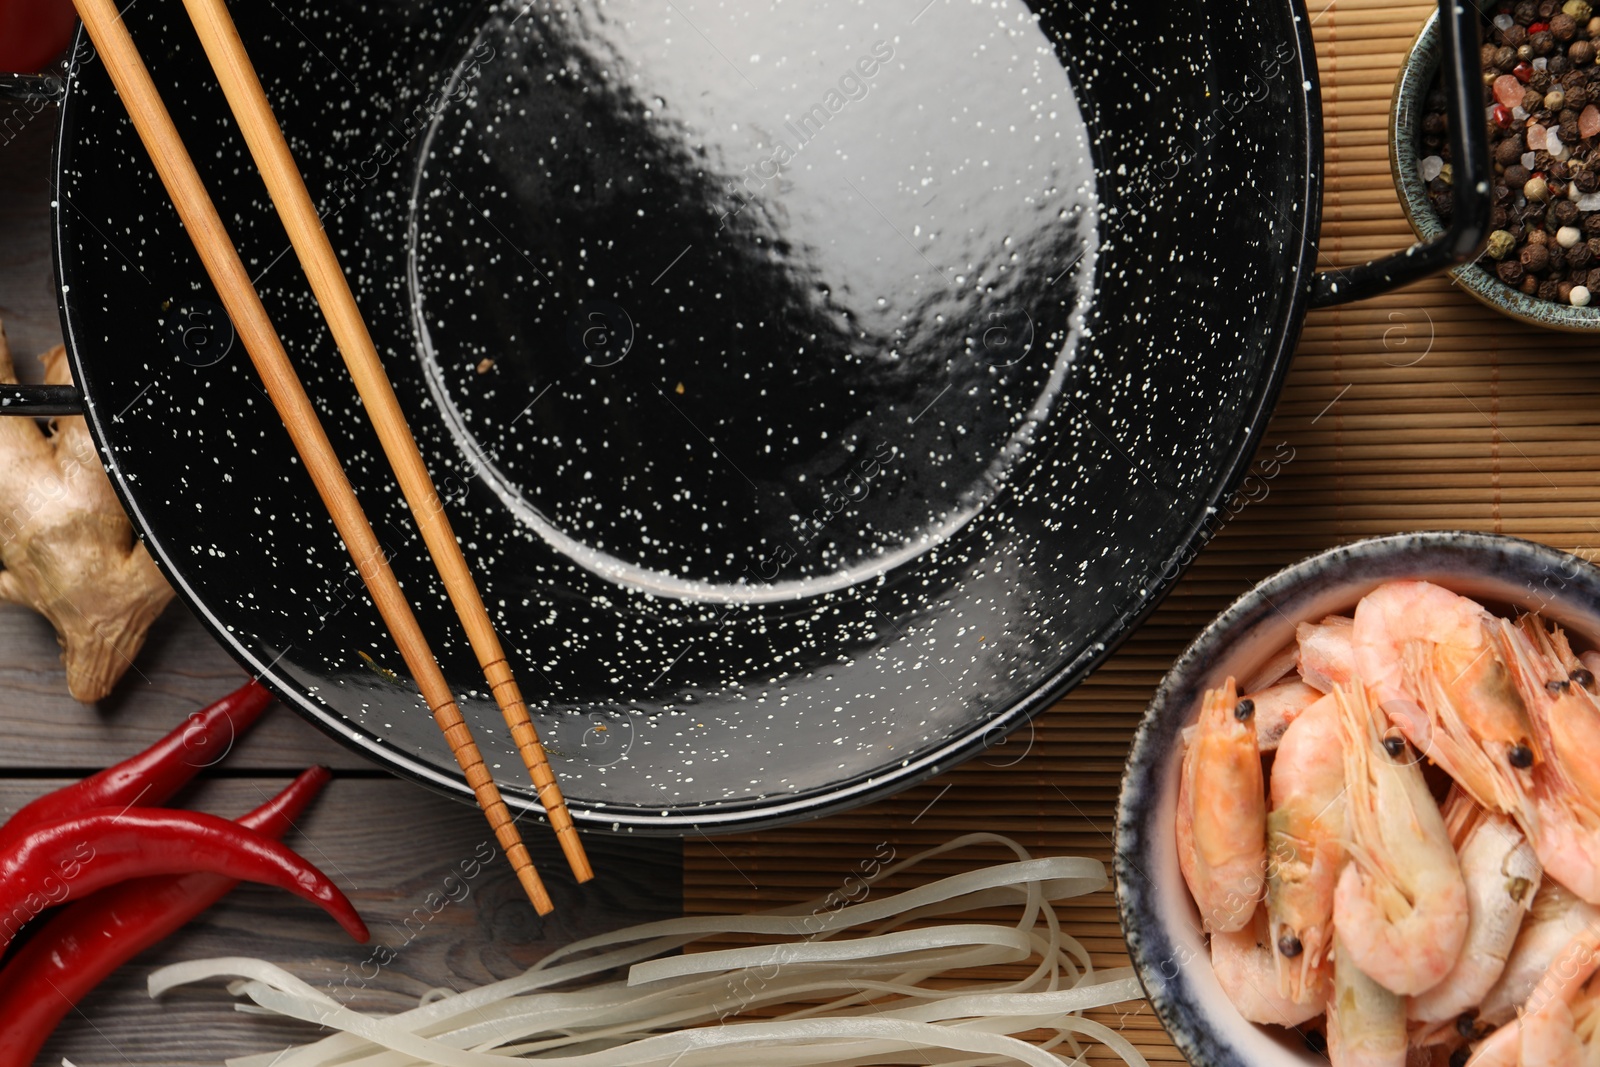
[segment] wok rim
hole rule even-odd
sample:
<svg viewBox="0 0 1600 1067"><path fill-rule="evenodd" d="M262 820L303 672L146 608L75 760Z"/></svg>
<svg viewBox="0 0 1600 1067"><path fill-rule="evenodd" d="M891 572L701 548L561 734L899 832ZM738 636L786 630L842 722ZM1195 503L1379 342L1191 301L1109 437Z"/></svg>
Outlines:
<svg viewBox="0 0 1600 1067"><path fill-rule="evenodd" d="M1221 476L1196 501L1198 515L1132 608L1116 616L1104 629L1086 637L1086 649L1001 711L974 718L962 732L929 752L888 769L799 794L760 798L680 811L568 799L571 817L582 829L666 837L765 830L855 808L913 787L973 757L1041 715L1115 653L1163 601L1216 531L1214 520L1249 471L1282 389L1308 309L1322 214L1323 126L1319 79L1306 0L1288 0L1298 67L1306 166L1299 191L1303 205L1297 220L1300 256L1284 284L1291 287L1276 342L1242 409L1246 413ZM123 470L106 447L108 417L83 389L84 418L111 485L160 571L219 645L290 708L329 736L393 774L469 804L476 800L465 780L419 761L350 727L345 720L307 697L294 682L235 638L173 563L181 548L153 535ZM59 194L51 204L52 261L63 340L75 382L83 381L79 334L66 302L71 283L64 277L65 212ZM68 76L50 166L57 190L72 156L77 78ZM544 819L546 812L535 796L507 790L502 796L509 808ZM74 38L72 55L89 43L81 22Z"/></svg>

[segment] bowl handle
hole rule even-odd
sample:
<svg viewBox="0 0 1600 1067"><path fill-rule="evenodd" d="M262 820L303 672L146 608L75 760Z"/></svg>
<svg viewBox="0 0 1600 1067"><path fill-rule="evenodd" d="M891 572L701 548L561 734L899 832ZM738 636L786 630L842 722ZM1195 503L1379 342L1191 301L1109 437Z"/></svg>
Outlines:
<svg viewBox="0 0 1600 1067"><path fill-rule="evenodd" d="M1480 12L1478 5L1467 0L1440 0L1439 22L1443 53L1440 71L1446 76L1450 106L1453 206L1450 226L1436 238L1358 266L1321 271L1311 276L1309 298L1311 307L1328 307L1384 293L1442 269L1466 263L1477 257L1488 235L1492 203L1486 127L1481 108Z"/></svg>

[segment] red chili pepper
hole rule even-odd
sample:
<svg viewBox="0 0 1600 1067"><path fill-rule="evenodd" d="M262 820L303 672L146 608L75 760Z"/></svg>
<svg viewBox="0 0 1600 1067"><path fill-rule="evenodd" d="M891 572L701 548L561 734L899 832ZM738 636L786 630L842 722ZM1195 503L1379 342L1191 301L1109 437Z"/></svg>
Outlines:
<svg viewBox="0 0 1600 1067"><path fill-rule="evenodd" d="M1519 63L1513 68L1511 72L1521 83L1526 84L1530 81L1534 70L1530 64L1525 61Z"/></svg>
<svg viewBox="0 0 1600 1067"><path fill-rule="evenodd" d="M76 20L73 4L68 0L0 0L0 70L9 73L30 73L40 70L62 53L69 43Z"/></svg>
<svg viewBox="0 0 1600 1067"><path fill-rule="evenodd" d="M1527 31L1529 35L1549 30L1549 23L1540 21L1530 24Z"/></svg>
<svg viewBox="0 0 1600 1067"><path fill-rule="evenodd" d="M271 693L254 680L191 716L162 739L143 752L80 781L39 798L24 806L0 829L0 848L37 826L97 808L121 807L137 804L151 808L166 801L201 770L218 762L226 753L235 736L253 724L272 701Z"/></svg>
<svg viewBox="0 0 1600 1067"><path fill-rule="evenodd" d="M348 899L318 869L286 847L238 825L208 814L160 809L101 809L34 828L0 853L0 939L0 950L10 943L20 928L49 906L75 899L129 878L203 872L280 887L319 905L359 942L368 940L368 931Z"/></svg>
<svg viewBox="0 0 1600 1067"><path fill-rule="evenodd" d="M1496 104L1493 109L1492 114L1493 121L1500 127L1508 127L1512 118L1512 113L1510 109L1500 104Z"/></svg>
<svg viewBox="0 0 1600 1067"><path fill-rule="evenodd" d="M4 1020L5 1047L0 1048L0 1067L31 1067L37 1052L78 1001L129 959L169 936L231 891L238 881L220 875L199 873L175 877L161 876L132 880L100 891L59 911L36 932L0 971L0 1020ZM315 767L304 772L272 800L236 820L238 824L273 839L281 838L332 777L325 767Z"/></svg>

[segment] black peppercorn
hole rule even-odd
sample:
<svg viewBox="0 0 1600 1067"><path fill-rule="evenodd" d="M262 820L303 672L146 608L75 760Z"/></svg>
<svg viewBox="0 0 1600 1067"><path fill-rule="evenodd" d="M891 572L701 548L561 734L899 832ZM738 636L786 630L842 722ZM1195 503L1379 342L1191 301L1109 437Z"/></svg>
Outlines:
<svg viewBox="0 0 1600 1067"><path fill-rule="evenodd" d="M1600 267L1590 269L1586 278L1586 287L1594 291L1600 291Z"/></svg>
<svg viewBox="0 0 1600 1067"><path fill-rule="evenodd" d="M1498 44L1514 48L1518 48L1527 41L1528 36L1526 26L1514 24L1505 30L1496 30L1496 40Z"/></svg>
<svg viewBox="0 0 1600 1067"><path fill-rule="evenodd" d="M1547 56L1553 52L1556 46L1556 42L1553 35L1547 30L1542 30L1531 35L1528 42L1536 56Z"/></svg>
<svg viewBox="0 0 1600 1067"><path fill-rule="evenodd" d="M1541 21L1550 21L1561 8L1561 3L1557 0L1539 0L1539 5L1538 14Z"/></svg>
<svg viewBox="0 0 1600 1067"><path fill-rule="evenodd" d="M1600 168L1590 165L1578 169L1574 175L1573 181L1581 193L1591 193L1600 189Z"/></svg>
<svg viewBox="0 0 1600 1067"><path fill-rule="evenodd" d="M1502 204L1496 204L1491 211L1491 227L1496 230L1504 229L1508 218L1508 213L1506 207Z"/></svg>
<svg viewBox="0 0 1600 1067"><path fill-rule="evenodd" d="M1565 261L1576 277L1578 272L1587 272L1592 263L1594 258L1586 244L1579 244L1565 251Z"/></svg>
<svg viewBox="0 0 1600 1067"><path fill-rule="evenodd" d="M1518 0L1513 9L1513 16L1516 22L1526 25L1538 20L1538 6L1536 0Z"/></svg>
<svg viewBox="0 0 1600 1067"><path fill-rule="evenodd" d="M1570 107L1580 112L1590 101L1590 94L1588 89L1585 85L1579 84L1566 91L1565 106Z"/></svg>
<svg viewBox="0 0 1600 1067"><path fill-rule="evenodd" d="M1541 281L1536 295L1540 299L1548 301L1553 301L1557 299L1558 293L1558 283L1552 280Z"/></svg>
<svg viewBox="0 0 1600 1067"><path fill-rule="evenodd" d="M1549 30L1556 40L1564 43L1572 41L1577 33L1577 23L1573 17L1564 13L1554 15L1549 21Z"/></svg>
<svg viewBox="0 0 1600 1067"><path fill-rule="evenodd" d="M1576 203L1569 199L1560 201L1553 205L1551 213L1558 227L1569 226L1576 220L1580 212Z"/></svg>
<svg viewBox="0 0 1600 1067"><path fill-rule="evenodd" d="M1494 66L1504 72L1510 71L1518 61L1514 49L1502 46L1495 50L1494 59Z"/></svg>
<svg viewBox="0 0 1600 1067"><path fill-rule="evenodd" d="M1539 282L1536 276L1530 275L1525 275L1520 284L1519 289L1528 296L1535 296L1538 290Z"/></svg>
<svg viewBox="0 0 1600 1067"><path fill-rule="evenodd" d="M1520 254L1520 263L1525 270L1534 273L1541 273L1548 269L1550 262L1550 254L1547 246L1543 244L1530 244L1524 246Z"/></svg>
<svg viewBox="0 0 1600 1067"><path fill-rule="evenodd" d="M1568 56L1575 65L1581 67L1590 64L1595 56L1595 47L1589 40L1579 40L1573 42L1568 49ZM1497 60L1500 55L1497 50Z"/></svg>
<svg viewBox="0 0 1600 1067"><path fill-rule="evenodd" d="M1547 70L1535 70L1530 78L1529 86L1537 91L1544 93L1548 91L1553 83L1553 80Z"/></svg>
<svg viewBox="0 0 1600 1067"><path fill-rule="evenodd" d="M1522 153L1522 147L1518 138L1507 138L1496 145L1493 151L1494 160L1503 166L1510 166L1519 160Z"/></svg>
<svg viewBox="0 0 1600 1067"><path fill-rule="evenodd" d="M1524 186L1531 176L1531 172L1519 163L1514 163L1506 168L1503 177L1506 184L1519 189Z"/></svg>
<svg viewBox="0 0 1600 1067"><path fill-rule="evenodd" d="M1552 76L1558 76L1570 71L1570 61L1565 54L1556 50L1548 59L1546 71Z"/></svg>
<svg viewBox="0 0 1600 1067"><path fill-rule="evenodd" d="M1501 281L1509 285L1515 285L1522 279L1524 272L1522 265L1519 260L1508 257L1496 264L1496 273Z"/></svg>

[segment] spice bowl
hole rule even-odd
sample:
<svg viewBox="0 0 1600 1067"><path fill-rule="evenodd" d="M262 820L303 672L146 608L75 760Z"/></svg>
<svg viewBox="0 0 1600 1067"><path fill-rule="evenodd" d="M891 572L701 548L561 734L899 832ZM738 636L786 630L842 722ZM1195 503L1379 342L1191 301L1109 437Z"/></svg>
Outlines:
<svg viewBox="0 0 1600 1067"><path fill-rule="evenodd" d="M1411 227L1422 242L1433 239L1448 226L1430 199L1429 182L1436 182L1442 161L1423 141L1423 124L1430 110L1428 99L1439 70L1443 49L1437 13L1423 25L1396 79L1390 113L1389 146L1391 169L1399 200ZM1508 256L1518 260L1522 242L1508 248L1492 226L1489 243L1477 259L1450 271L1456 283L1484 304L1508 316L1531 325L1570 332L1600 333L1600 290L1593 291L1585 307L1529 294L1503 281L1496 273L1498 263ZM1491 179L1497 187L1505 183L1505 167L1496 164ZM1509 202L1495 201L1516 211L1521 192L1512 188ZM1486 47L1493 47L1495 26L1488 26ZM1485 121L1495 123L1494 103ZM1600 267L1600 256L1593 257L1593 267ZM1584 240L1590 235L1580 229Z"/></svg>
<svg viewBox="0 0 1600 1067"><path fill-rule="evenodd" d="M1386 581L1422 578L1472 598L1498 614L1531 609L1588 641L1600 635L1600 568L1553 548L1503 536L1460 532L1427 532L1365 540L1324 552L1282 570L1249 590L1205 628L1168 670L1137 729L1123 777L1117 812L1114 868L1120 918L1130 957L1156 1015L1190 1063L1200 1067L1250 1067L1294 1061L1325 1065L1326 1055L1310 1024L1300 1032L1251 1024L1231 1004L1213 972L1199 914L1179 869L1174 822L1185 726L1195 720L1204 691L1221 685L1230 675L1243 681L1295 638L1296 623L1350 612L1361 598Z"/></svg>

